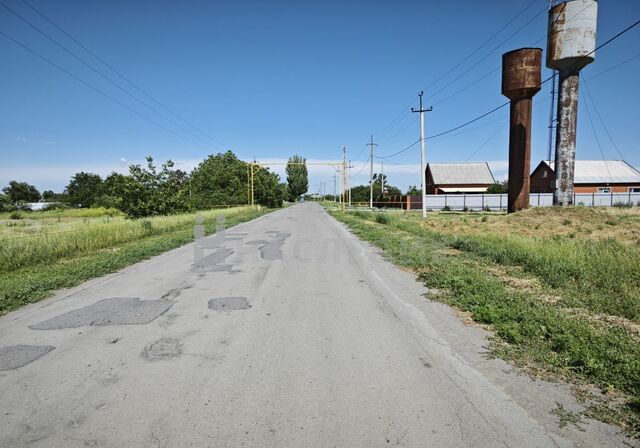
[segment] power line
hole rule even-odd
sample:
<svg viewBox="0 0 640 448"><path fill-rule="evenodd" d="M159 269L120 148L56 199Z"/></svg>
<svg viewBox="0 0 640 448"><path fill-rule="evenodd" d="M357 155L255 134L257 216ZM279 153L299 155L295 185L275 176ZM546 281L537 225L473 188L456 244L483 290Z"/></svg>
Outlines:
<svg viewBox="0 0 640 448"><path fill-rule="evenodd" d="M485 113L484 113L477 117L462 124L447 130L425 138L428 140L434 139L448 134L465 127L486 117L492 114L510 104L510 101L507 102Z"/></svg>
<svg viewBox="0 0 640 448"><path fill-rule="evenodd" d="M600 122L612 145L617 152L620 156L622 160L625 160L624 154L621 151L615 142L604 121L599 111L591 94L586 81L582 75L584 89L592 105L595 112L598 117Z"/></svg>
<svg viewBox="0 0 640 448"><path fill-rule="evenodd" d="M448 134L478 121L487 116L492 114L510 104L510 100L488 111L475 118L455 127L431 136L426 138L427 140L436 138ZM640 24L640 20L638 20L627 27L606 41L581 58L587 58L594 53L608 45L635 27ZM539 87L543 85L555 77L552 75L541 82L538 86ZM576 61L573 65L577 65L580 61Z"/></svg>
<svg viewBox="0 0 640 448"><path fill-rule="evenodd" d="M467 90L501 69L503 67L498 66L487 73L466 86L451 94L437 102L432 105L436 106L445 102L463 92Z"/></svg>
<svg viewBox="0 0 640 448"><path fill-rule="evenodd" d="M467 90L497 71L501 70L502 66L500 64L489 72L475 80L466 86L454 92L448 96L435 103L434 106L441 104L463 92ZM577 17L587 10L591 5L589 5L574 15L571 19L573 19ZM539 42L547 37L547 33L530 45L532 47L538 44ZM518 31L507 39L508 40L520 31L519 29ZM485 58L491 55L493 53L489 53ZM523 26L526 27L527 23ZM534 19L538 16L536 16L532 19ZM436 92L435 96L439 92Z"/></svg>
<svg viewBox="0 0 640 448"><path fill-rule="evenodd" d="M591 76L583 80L586 81L590 81L601 76L630 62L640 57L640 53L637 54L609 68L605 70Z"/></svg>
<svg viewBox="0 0 640 448"><path fill-rule="evenodd" d="M384 140L381 144L388 142L394 139L405 132L408 128L409 128L419 120L419 117L417 117L409 123L399 131L392 136Z"/></svg>
<svg viewBox="0 0 640 448"><path fill-rule="evenodd" d="M543 13L547 10L545 8L533 17L504 40L500 44L494 48L483 57L477 61L455 78L444 86L431 95L431 99L432 99L451 85L457 81L489 57L496 51L498 50L507 42L529 25Z"/></svg>
<svg viewBox="0 0 640 448"><path fill-rule="evenodd" d="M137 101L164 119L168 121L183 131L206 144L209 144L200 137L165 115L149 104L123 87L89 63L52 37L30 21L2 2L0 2L0 5L46 38L75 59L90 69L104 79L122 91L130 97Z"/></svg>
<svg viewBox="0 0 640 448"><path fill-rule="evenodd" d="M429 84L425 90L428 90L450 74L466 62L470 58L476 54L492 41L499 34L506 29L515 21L527 11L531 6L535 4L537 0L533 0L529 3L511 19L482 44L466 57L459 61L459 62L433 82ZM403 108L402 112L388 124L379 131L373 134L381 137L391 129L401 122L408 115L407 109L412 106L415 100L415 96L413 101ZM502 45L530 23L530 21L522 27L503 42L500 46ZM490 56L494 50L478 62L478 63ZM469 68L463 75L469 71ZM538 16L538 13L534 18Z"/></svg>
<svg viewBox="0 0 640 448"><path fill-rule="evenodd" d="M482 44L467 56L459 61L457 64L429 85L425 90L429 89L435 85L462 65L487 45L498 35L512 24L516 20L530 8L538 0L533 0L528 4L518 13L502 27L497 31L488 39Z"/></svg>
<svg viewBox="0 0 640 448"><path fill-rule="evenodd" d="M93 90L141 118L174 135L194 145L207 150L205 146L193 141L156 121L144 115L132 108L100 89L96 87L49 59L12 37L0 30L0 34L6 38L59 70L64 73Z"/></svg>
<svg viewBox="0 0 640 448"><path fill-rule="evenodd" d="M587 101L584 101L586 110L590 125L592 130L600 153L608 175L611 182L613 182L613 178L609 169L600 140L591 115L589 104ZM583 99L587 100L585 96L586 95L582 94Z"/></svg>
<svg viewBox="0 0 640 448"><path fill-rule="evenodd" d="M200 129L187 121L178 114L167 107L135 83L90 49L62 28L51 19L26 0L21 1L57 29L110 70L162 108L180 120L188 126L197 131L211 140L217 142L225 147L229 146Z"/></svg>
<svg viewBox="0 0 640 448"><path fill-rule="evenodd" d="M378 159L388 159L393 158L402 154L406 152L410 149L422 141L419 139L414 142L408 146L397 152L393 154L385 156L379 156Z"/></svg>

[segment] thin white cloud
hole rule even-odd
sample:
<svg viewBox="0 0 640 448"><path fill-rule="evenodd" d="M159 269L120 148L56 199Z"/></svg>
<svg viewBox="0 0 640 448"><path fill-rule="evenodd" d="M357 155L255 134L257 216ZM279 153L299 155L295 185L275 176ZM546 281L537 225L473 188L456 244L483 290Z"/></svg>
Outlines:
<svg viewBox="0 0 640 448"><path fill-rule="evenodd" d="M13 137L13 140L17 142L24 143L28 142L29 140L27 138L19 136L15 136L17 137Z"/></svg>

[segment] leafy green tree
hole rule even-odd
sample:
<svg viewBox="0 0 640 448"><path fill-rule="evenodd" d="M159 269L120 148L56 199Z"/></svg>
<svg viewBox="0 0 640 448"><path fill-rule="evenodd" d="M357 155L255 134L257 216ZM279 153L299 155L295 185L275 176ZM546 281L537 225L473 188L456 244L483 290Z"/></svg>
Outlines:
<svg viewBox="0 0 640 448"><path fill-rule="evenodd" d="M375 172L373 177L374 181L374 185L373 198L374 202L382 201L384 197L392 195L401 195L402 193L400 189L387 183L386 176L376 173ZM351 192L352 196L352 202L357 203L369 203L370 197L370 185L361 185L353 187ZM383 177L384 176L385 183L385 189L387 190L387 194L383 196L381 185Z"/></svg>
<svg viewBox="0 0 640 448"><path fill-rule="evenodd" d="M101 189L101 195L96 198L95 205L118 209L130 217L135 218L157 215L164 215L182 212L190 209L188 194L188 175L184 171L174 169L174 163L170 160L162 164L159 170L154 163L152 157L148 155L146 168L140 165L130 165L128 175L113 173L106 178Z"/></svg>
<svg viewBox="0 0 640 448"><path fill-rule="evenodd" d="M37 202L41 199L41 195L35 186L32 185L25 182L19 182L15 181L11 181L7 187L3 188L3 192L8 196L12 203L25 202Z"/></svg>
<svg viewBox="0 0 640 448"><path fill-rule="evenodd" d="M281 207L286 197L287 190L285 184L281 184L279 176L265 168L259 168L254 176L255 194L255 200L260 204L272 208Z"/></svg>
<svg viewBox="0 0 640 448"><path fill-rule="evenodd" d="M421 195L422 193L422 189L414 185L410 185L408 190L407 193L407 195Z"/></svg>
<svg viewBox="0 0 640 448"><path fill-rule="evenodd" d="M235 205L248 203L250 168L248 164L238 159L233 152L229 151L223 154L210 155L192 171L189 184L192 206L197 209L206 209L221 205ZM254 166L254 173L259 169Z"/></svg>
<svg viewBox="0 0 640 448"><path fill-rule="evenodd" d="M42 199L47 202L68 202L68 195L65 193L57 193L51 190L47 190L42 193Z"/></svg>
<svg viewBox="0 0 640 448"><path fill-rule="evenodd" d="M4 194L0 194L0 212L10 211L14 211L15 207L12 203L10 197Z"/></svg>
<svg viewBox="0 0 640 448"><path fill-rule="evenodd" d="M487 188L487 193L493 194L497 194L506 193L508 190L508 182L509 181L505 180L503 181L494 183Z"/></svg>
<svg viewBox="0 0 640 448"><path fill-rule="evenodd" d="M295 155L289 158L286 168L287 179L289 196L290 200L294 201L308 191L308 172L305 159L298 155Z"/></svg>
<svg viewBox="0 0 640 448"><path fill-rule="evenodd" d="M401 190L398 188L388 184L387 177L385 174L374 173L373 177L374 185L374 200L381 200L384 196L395 195L402 195ZM382 181L384 178L384 186L386 193L383 197L382 190Z"/></svg>
<svg viewBox="0 0 640 448"><path fill-rule="evenodd" d="M73 206L85 208L91 207L94 203L97 197L101 194L101 190L103 182L102 178L98 174L82 172L78 172L71 179L65 190L68 196L68 202Z"/></svg>
<svg viewBox="0 0 640 448"><path fill-rule="evenodd" d="M206 159L192 172L188 185L193 208L200 209L205 209L221 205L243 205L248 203L250 199L250 193L251 165L238 159L233 152L229 151L223 154L211 155ZM286 191L280 181L278 175L261 166L253 165L254 191L254 199L255 203L269 207L280 207L286 196Z"/></svg>

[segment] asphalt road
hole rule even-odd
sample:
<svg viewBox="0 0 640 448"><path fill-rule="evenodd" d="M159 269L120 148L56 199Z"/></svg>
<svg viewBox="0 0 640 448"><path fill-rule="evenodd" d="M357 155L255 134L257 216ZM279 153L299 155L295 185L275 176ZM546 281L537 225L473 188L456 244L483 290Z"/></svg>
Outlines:
<svg viewBox="0 0 640 448"><path fill-rule="evenodd" d="M0 447L388 447L521 447L616 446L624 441L615 428L592 422L560 428L558 416L550 413L559 402L566 410L579 409L564 385L539 382L513 372L508 364L484 356L487 333L465 323L447 307L424 299L425 289L413 276L390 265L374 248L362 243L315 204L303 204L267 215L209 239L199 256L191 244L100 279L96 279L0 318Z"/></svg>

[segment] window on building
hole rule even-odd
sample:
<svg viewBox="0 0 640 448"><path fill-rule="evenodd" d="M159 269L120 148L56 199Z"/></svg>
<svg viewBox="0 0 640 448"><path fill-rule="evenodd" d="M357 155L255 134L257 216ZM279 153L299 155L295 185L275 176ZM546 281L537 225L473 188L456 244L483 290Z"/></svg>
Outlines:
<svg viewBox="0 0 640 448"><path fill-rule="evenodd" d="M629 187L628 191L632 193L640 193L640 187Z"/></svg>
<svg viewBox="0 0 640 448"><path fill-rule="evenodd" d="M547 178L548 176L548 172L546 171L544 171L542 175L543 178Z"/></svg>
<svg viewBox="0 0 640 448"><path fill-rule="evenodd" d="M598 193L611 193L611 191L610 187L599 187L598 189Z"/></svg>

